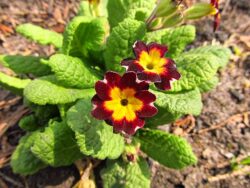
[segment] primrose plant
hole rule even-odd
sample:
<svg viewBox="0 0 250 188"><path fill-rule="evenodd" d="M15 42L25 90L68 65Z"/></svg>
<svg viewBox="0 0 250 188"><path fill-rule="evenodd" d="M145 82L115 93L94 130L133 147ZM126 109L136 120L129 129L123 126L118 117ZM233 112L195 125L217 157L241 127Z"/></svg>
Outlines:
<svg viewBox="0 0 250 188"><path fill-rule="evenodd" d="M47 57L12 55L0 55L0 63L13 71L13 77L0 72L0 81L1 85L16 94L23 96L24 102L30 109L31 113L20 120L19 125L27 133L20 140L11 158L11 165L14 172L24 175L30 175L47 166L56 167L70 165L79 160L84 161L91 166L89 174L83 176L76 186L88 185L95 186L93 172L95 166L101 160L105 160L105 165L101 164L101 176L104 187L150 187L150 174L146 156L169 168L180 169L198 162L191 147L185 139L158 129L156 127L172 122L186 114L199 115L202 109L201 93L214 89L219 81L217 71L225 66L229 60L230 52L227 48L215 45L211 46L205 46L185 51L186 46L195 40L195 28L190 25L177 26L187 20L215 14L218 22L218 12L214 11L216 6L212 3L196 4L187 9L180 8L181 5L169 0L158 1L152 0L109 0L107 1L82 1L78 15L69 22L62 35L31 24L23 24L18 26L16 31L22 35L43 45L52 45L58 49L57 53Z"/></svg>

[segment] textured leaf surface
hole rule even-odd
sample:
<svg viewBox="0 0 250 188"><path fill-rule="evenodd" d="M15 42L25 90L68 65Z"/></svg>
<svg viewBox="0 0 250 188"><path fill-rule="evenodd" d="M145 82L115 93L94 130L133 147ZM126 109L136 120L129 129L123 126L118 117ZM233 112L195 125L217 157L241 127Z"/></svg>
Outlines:
<svg viewBox="0 0 250 188"><path fill-rule="evenodd" d="M220 63L220 67L225 67L226 65L229 61L231 54L231 53L230 49L222 46L214 45L210 45L212 46L205 46L190 50L188 53L201 54L211 54L218 58L218 62Z"/></svg>
<svg viewBox="0 0 250 188"><path fill-rule="evenodd" d="M79 159L83 156L80 152L79 148L74 138L74 133L66 124L66 123L61 122L57 122L53 121L55 122L50 122L48 127L45 130L45 131L38 134L31 149L31 150L36 156L47 164L57 167L58 166L64 166L72 164L75 160Z"/></svg>
<svg viewBox="0 0 250 188"><path fill-rule="evenodd" d="M164 131L157 130L141 129L136 136L141 144L141 150L147 154L150 157L157 161L161 164L167 167L177 169L181 169L187 166L195 164L197 160L194 154L193 154L191 146L188 144L186 140L178 136L171 134L163 132Z"/></svg>
<svg viewBox="0 0 250 188"><path fill-rule="evenodd" d="M35 76L40 76L47 75L51 72L49 67L46 65L40 63L42 59L41 57L30 56L14 55L0 55L0 64L4 65L4 66L9 68L13 70L14 72L18 74L21 73L25 74L30 73L34 75Z"/></svg>
<svg viewBox="0 0 250 188"><path fill-rule="evenodd" d="M62 84L67 87L79 88L80 89L93 87L96 81L99 80L97 77L90 68L81 61L81 59L61 54L57 54L52 56L49 60L47 64L51 67L52 70L55 74L58 81Z"/></svg>
<svg viewBox="0 0 250 188"><path fill-rule="evenodd" d="M144 40L145 41L148 43L155 42L161 44L162 42L162 38L165 34L166 36L166 33L170 32L169 29L163 29L161 30L149 32L146 33Z"/></svg>
<svg viewBox="0 0 250 188"><path fill-rule="evenodd" d="M124 138L118 134L113 134L113 128L102 121L94 119L90 113L92 107L90 98L83 100L79 100L76 105L71 108L67 113L67 123L72 129L75 133L78 144L82 153L86 155L90 155L95 158L102 159L108 158L113 159L118 158L124 150Z"/></svg>
<svg viewBox="0 0 250 188"><path fill-rule="evenodd" d="M202 83L207 81L211 79L215 76L217 71L220 66L219 59L213 55L209 54L199 54L189 53L185 53L180 56L178 56L175 60L177 64L178 70L181 74L181 78L177 81L172 82L172 87L171 91L178 92L176 91L191 90L197 87Z"/></svg>
<svg viewBox="0 0 250 188"><path fill-rule="evenodd" d="M219 78L216 76L211 79L207 81L200 84L199 87L200 92L207 92L213 89L217 86L219 82Z"/></svg>
<svg viewBox="0 0 250 188"><path fill-rule="evenodd" d="M7 89L16 94L22 95L23 91L23 90L31 80L29 79L21 79L7 75L1 72L0 73L0 86L1 86Z"/></svg>
<svg viewBox="0 0 250 188"><path fill-rule="evenodd" d="M78 99L83 98L94 95L94 89L75 89L65 88L61 86L58 85L53 76L51 77L43 77L45 78L35 80L31 82L27 85L24 90L24 96L30 101L36 104L42 105L49 104L64 104L73 102L77 100Z"/></svg>
<svg viewBox="0 0 250 188"><path fill-rule="evenodd" d="M155 105L158 109L158 113L153 117L148 119L147 121L147 125L155 127L161 125L172 122L176 119L178 119L181 115L188 114L198 115L201 113L202 107L201 95L199 89L194 89L196 90L187 91L176 93L170 94L172 93L166 93L158 91L150 91L155 94L157 99L156 100Z"/></svg>
<svg viewBox="0 0 250 188"><path fill-rule="evenodd" d="M59 48L62 46L63 36L60 34L53 31L51 31L29 23L25 23L27 24L22 24L17 27L16 30L17 32L26 37L43 45L46 45L51 44L58 48Z"/></svg>
<svg viewBox="0 0 250 188"><path fill-rule="evenodd" d="M78 16L73 19L68 25L65 31L64 35L63 46L62 50L64 54L74 56L84 56L84 57L88 56L88 52L91 50L92 51L99 51L101 47L104 42L105 34L105 29L106 19L104 18L95 18L90 17Z"/></svg>
<svg viewBox="0 0 250 188"><path fill-rule="evenodd" d="M136 162L132 163L124 162L122 160L110 161L107 162L107 167L101 171L101 177L103 181L103 184L104 188L149 188L150 186L150 173L149 168L147 162L142 158L138 158L140 159Z"/></svg>
<svg viewBox="0 0 250 188"><path fill-rule="evenodd" d="M142 22L130 19L126 19L113 29L107 41L107 48L104 55L106 67L109 71L110 70L121 72L123 71L123 69L120 64L121 60L127 58L132 55L132 47L135 41L143 38L145 34L146 30L145 24Z"/></svg>
<svg viewBox="0 0 250 188"><path fill-rule="evenodd" d="M153 10L154 4L155 6L155 1L153 0L109 0L107 5L108 13L108 17L111 28L112 28L118 25L118 23L122 21L126 18L128 17L134 19L140 20L141 21L145 21L145 20Z"/></svg>
<svg viewBox="0 0 250 188"><path fill-rule="evenodd" d="M190 25L185 25L187 26L181 26L174 29L165 30L167 31L162 37L162 44L164 44L168 46L169 52L168 50L168 55L171 57L176 57L185 49L186 45L194 41L195 37L195 27Z"/></svg>
<svg viewBox="0 0 250 188"><path fill-rule="evenodd" d="M35 140L38 133L39 132L33 132L33 133L26 135L20 139L19 143L11 157L11 166L13 170L14 173L18 173L24 175L28 175L36 173L39 170L45 167L46 165L40 159L36 158L34 154L31 152L31 148Z"/></svg>

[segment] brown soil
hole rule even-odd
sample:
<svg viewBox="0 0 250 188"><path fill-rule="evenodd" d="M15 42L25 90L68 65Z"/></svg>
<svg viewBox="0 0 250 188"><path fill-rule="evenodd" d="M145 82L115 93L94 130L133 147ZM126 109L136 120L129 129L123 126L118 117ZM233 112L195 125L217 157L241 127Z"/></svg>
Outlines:
<svg viewBox="0 0 250 188"><path fill-rule="evenodd" d="M203 102L204 106L202 114L198 117L193 118L188 116L178 123L163 127L173 132L185 136L190 142L199 161L197 165L180 171L167 169L151 161L150 162L152 173L152 188L179 187L244 187L249 187L250 178L249 175L250 169L244 169L238 174L231 170L230 165L233 158L242 158L250 155L250 131L249 114L244 113L250 111L250 58L249 54L250 48L250 29L249 16L250 8L247 0L226 0L222 2L222 23L220 29L215 33L212 32L212 20L205 20L197 22L197 41L190 46L197 46L206 43L210 43L219 42L233 48L237 46L242 52L240 56L234 55L226 69L220 71L220 84L212 91L203 95ZM63 32L65 24L75 15L79 1L75 0L62 1L58 0L25 0L21 1L9 0L0 0L0 53L32 55L48 55L54 52L53 47L42 47L26 40L21 37L14 32L14 28L21 23L30 22L59 32ZM8 159L19 139L24 133L17 125L20 113L27 113L22 105L21 99L6 91L0 89L0 130L3 122L8 122L10 127L0 138L0 187L16 187L47 188L58 187L67 188L72 187L79 178L78 170L73 165L68 167L54 168L47 168L32 176L23 177L13 174L8 163ZM1 71L9 71L0 67ZM1 102L4 102L4 107L1 107ZM15 117L10 121L9 116ZM1 162L4 158L7 163ZM1 164L5 165L1 169ZM5 103L9 100L9 104Z"/></svg>

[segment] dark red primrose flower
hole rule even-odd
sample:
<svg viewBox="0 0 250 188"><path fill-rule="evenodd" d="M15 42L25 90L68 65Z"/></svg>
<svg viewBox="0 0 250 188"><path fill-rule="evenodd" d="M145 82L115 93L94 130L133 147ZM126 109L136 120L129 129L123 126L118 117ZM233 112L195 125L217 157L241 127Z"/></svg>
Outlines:
<svg viewBox="0 0 250 188"><path fill-rule="evenodd" d="M152 104L156 99L155 95L148 91L149 86L148 83L139 81L138 80L134 72L128 72L121 76L117 73L113 72L106 72L104 80L96 82L95 89L97 94L92 98L92 103L94 107L92 111L92 115L96 118L100 120L106 120L107 123L113 126L115 132L122 132L129 135L133 135L137 129L143 127L145 123L144 117L145 118L154 116L157 112L157 108Z"/></svg>
<svg viewBox="0 0 250 188"><path fill-rule="evenodd" d="M141 41L136 41L133 47L133 48L136 59L126 59L121 62L121 65L125 67L128 71L132 71L136 73L138 77L139 80L142 80L147 82L151 82L155 83L156 87L162 90L167 90L171 89L171 81L180 79L180 75L173 60L164 56L168 50L166 46L155 43L151 43L147 45Z"/></svg>

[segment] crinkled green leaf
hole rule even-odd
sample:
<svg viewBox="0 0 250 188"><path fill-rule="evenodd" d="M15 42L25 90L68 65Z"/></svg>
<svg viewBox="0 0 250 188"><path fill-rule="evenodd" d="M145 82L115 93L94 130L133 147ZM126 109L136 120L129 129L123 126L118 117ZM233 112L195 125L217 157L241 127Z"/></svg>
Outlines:
<svg viewBox="0 0 250 188"><path fill-rule="evenodd" d="M197 89L197 88L193 90L176 93L170 94L172 93L166 93L159 91L150 91L153 92L156 96L156 100L155 105L158 109L158 113L153 117L148 119L147 121L147 125L155 127L161 125L172 122L176 119L178 119L181 115L188 114L198 115L201 113L202 107L201 95L199 89Z"/></svg>
<svg viewBox="0 0 250 188"><path fill-rule="evenodd" d="M23 94L23 89L29 84L31 80L29 79L21 79L7 75L1 72L0 73L0 86L5 87L3 88L7 89L16 94L21 95Z"/></svg>
<svg viewBox="0 0 250 188"><path fill-rule="evenodd" d="M38 129L40 127L36 120L36 118L33 113L32 115L26 116L22 118L19 122L19 124L20 128L21 128L26 131L34 131Z"/></svg>
<svg viewBox="0 0 250 188"><path fill-rule="evenodd" d="M74 161L79 159L83 157L76 142L74 132L63 122L59 122L53 121L55 122L50 122L48 127L45 130L45 131L38 134L31 149L31 150L34 154L36 156L44 162L49 165L57 167L58 166L64 166L72 164Z"/></svg>
<svg viewBox="0 0 250 188"><path fill-rule="evenodd" d="M58 84L54 77L50 77L45 77L41 79L37 79L31 82L25 87L24 92L24 96L30 101L36 104L42 105L49 104L64 104L73 102L77 100L78 99L83 98L94 95L94 89L79 89L65 88L59 85Z"/></svg>
<svg viewBox="0 0 250 188"><path fill-rule="evenodd" d="M219 64L220 62L220 67L225 67L226 65L229 61L231 54L231 53L230 49L222 46L216 45L211 45L209 46L205 46L193 49L188 52L190 55L191 53L198 54L211 54L217 57L218 59Z"/></svg>
<svg viewBox="0 0 250 188"><path fill-rule="evenodd" d="M147 154L148 156L157 161L161 164L167 167L177 169L181 169L187 166L195 164L197 161L197 159L193 153L191 147L186 140L178 136L164 132L159 130L141 129L136 136L136 137L141 144L141 150Z"/></svg>
<svg viewBox="0 0 250 188"><path fill-rule="evenodd" d="M216 76L211 79L207 81L202 83L198 86L200 91L200 92L204 93L202 92L207 92L213 89L217 86L219 82L219 78Z"/></svg>
<svg viewBox="0 0 250 188"><path fill-rule="evenodd" d="M121 60L127 58L132 55L132 47L136 40L139 40L143 38L145 34L146 30L146 28L145 23L138 21L130 19L126 19L113 29L107 41L107 48L104 54L106 67L109 70L117 71L122 73L124 69L122 68L120 64Z"/></svg>
<svg viewBox="0 0 250 188"><path fill-rule="evenodd" d="M35 76L42 76L47 75L51 72L49 67L46 65L40 63L42 59L41 57L30 56L14 55L0 55L0 64L1 64L8 68L12 69L15 73L20 74L18 73L26 74L30 73L34 75Z"/></svg>
<svg viewBox="0 0 250 188"><path fill-rule="evenodd" d="M16 30L18 33L40 44L45 45L51 44L58 48L59 48L62 46L63 36L60 34L53 31L48 30L32 24L30 23L25 23L27 24L22 24L17 27Z"/></svg>
<svg viewBox="0 0 250 188"><path fill-rule="evenodd" d="M173 82L171 91L177 92L180 91L187 90L191 90L199 86L200 84L205 82L211 79L215 76L217 71L220 66L219 59L213 55L211 54L185 53L180 56L176 57L175 60L177 64L178 70L181 74L181 78L178 80Z"/></svg>
<svg viewBox="0 0 250 188"><path fill-rule="evenodd" d="M162 37L168 33L169 31L169 29L161 29L163 30L159 30L151 32L147 32L144 39L143 40L148 43L155 42L161 44L162 42Z"/></svg>
<svg viewBox="0 0 250 188"><path fill-rule="evenodd" d="M82 16L78 16L73 19L68 25L65 30L63 43L62 52L67 55L76 56L81 56L85 57L88 56L89 51L99 51L104 42L105 38L106 26L106 19L104 18L95 18Z"/></svg>
<svg viewBox="0 0 250 188"><path fill-rule="evenodd" d="M67 87L78 88L80 89L89 88L93 87L96 81L99 80L97 77L88 65L84 64L79 58L67 56L67 55L60 54L56 54L56 55L51 56L49 60L49 61L45 63L50 66L53 72L54 72L57 79L61 84Z"/></svg>
<svg viewBox="0 0 250 188"><path fill-rule="evenodd" d="M126 18L130 18L142 21L145 21L146 19L150 14L153 10L155 4L155 0L109 0L107 5L108 13L108 17L111 28L112 28L116 26L122 21Z"/></svg>
<svg viewBox="0 0 250 188"><path fill-rule="evenodd" d="M103 184L104 188L149 188L150 186L150 171L147 162L142 158L138 158L140 159L136 162L125 162L120 159L118 160L112 161L108 161L106 166L108 166L106 168L101 171L101 177L103 181Z"/></svg>
<svg viewBox="0 0 250 188"><path fill-rule="evenodd" d="M11 157L11 163L10 163L14 173L18 173L24 175L30 175L35 173L46 166L46 164L44 163L34 155L31 151L31 147L32 147L37 136L38 132L33 132L31 133L26 135L21 138L18 145L15 150Z"/></svg>
<svg viewBox="0 0 250 188"><path fill-rule="evenodd" d="M116 159L120 156L124 149L124 139L121 135L113 133L113 128L102 121L95 119L90 113L92 108L91 101L90 97L89 99L79 100L67 113L67 122L74 132L75 132L77 141L81 151L85 155L89 155L95 158L102 159L108 158L112 159Z"/></svg>
<svg viewBox="0 0 250 188"><path fill-rule="evenodd" d="M194 41L195 37L195 27L191 25L185 25L187 26L182 26L172 29L166 30L166 33L162 36L161 43L167 45L168 47L168 53L167 55L171 57L177 57L185 49L186 45ZM151 41L149 42L154 42L152 41Z"/></svg>

